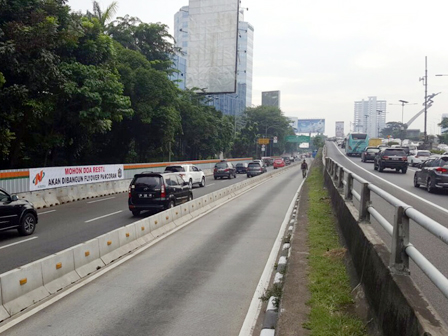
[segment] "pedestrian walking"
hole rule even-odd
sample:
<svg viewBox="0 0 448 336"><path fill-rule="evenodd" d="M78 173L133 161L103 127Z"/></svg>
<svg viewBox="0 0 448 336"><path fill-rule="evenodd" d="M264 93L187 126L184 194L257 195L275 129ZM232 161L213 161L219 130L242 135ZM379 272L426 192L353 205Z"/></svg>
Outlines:
<svg viewBox="0 0 448 336"><path fill-rule="evenodd" d="M305 158L301 164L302 175L304 179L305 178L307 173L308 167L308 163L307 165Z"/></svg>

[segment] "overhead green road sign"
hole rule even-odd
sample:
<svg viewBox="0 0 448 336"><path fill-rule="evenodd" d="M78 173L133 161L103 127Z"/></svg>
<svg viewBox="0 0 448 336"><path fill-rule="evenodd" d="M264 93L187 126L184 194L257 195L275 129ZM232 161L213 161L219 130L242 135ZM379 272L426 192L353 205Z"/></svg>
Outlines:
<svg viewBox="0 0 448 336"><path fill-rule="evenodd" d="M286 142L302 143L309 143L310 141L310 136L300 135L295 135L293 136L286 136L285 139Z"/></svg>

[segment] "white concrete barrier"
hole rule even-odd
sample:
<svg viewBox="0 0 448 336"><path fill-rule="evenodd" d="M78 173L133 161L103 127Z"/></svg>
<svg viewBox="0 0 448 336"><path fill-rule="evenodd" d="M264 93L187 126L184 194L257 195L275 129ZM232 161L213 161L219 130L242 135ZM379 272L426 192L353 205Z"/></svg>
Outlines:
<svg viewBox="0 0 448 336"><path fill-rule="evenodd" d="M97 193L96 188L96 184L86 184L85 187L85 192L86 190L85 197L88 198L94 198L98 196Z"/></svg>
<svg viewBox="0 0 448 336"><path fill-rule="evenodd" d="M43 282L46 289L52 294L80 279L80 277L75 270L73 247L40 260L42 268Z"/></svg>
<svg viewBox="0 0 448 336"><path fill-rule="evenodd" d="M140 245L139 241L137 239L136 229L134 224L130 224L122 228L118 229L119 233L120 247L121 252L122 250L123 255L132 251L138 248Z"/></svg>
<svg viewBox="0 0 448 336"><path fill-rule="evenodd" d="M113 186L113 183L111 182L106 182L105 185L105 195L110 195L115 193Z"/></svg>
<svg viewBox="0 0 448 336"><path fill-rule="evenodd" d="M120 248L119 228L108 233L102 235L98 237L99 244L100 258L106 265L117 259L122 256Z"/></svg>
<svg viewBox="0 0 448 336"><path fill-rule="evenodd" d="M160 213L160 218L162 222L162 226L164 227L165 232L166 232L170 231L176 227L174 221L173 209L177 209L178 210L179 206L177 206L171 209L168 209Z"/></svg>
<svg viewBox="0 0 448 336"><path fill-rule="evenodd" d="M154 239L154 236L152 235L150 226L150 222L149 218L145 218L131 225L134 225L135 227L137 239L138 240L140 245L142 245L149 242Z"/></svg>
<svg viewBox="0 0 448 336"><path fill-rule="evenodd" d="M64 204L73 201L72 196L70 195L73 188L71 187L64 187L62 188L57 188L56 192L57 194L56 196L59 201L60 204Z"/></svg>
<svg viewBox="0 0 448 336"><path fill-rule="evenodd" d="M154 237L158 237L162 235L167 232L167 228L163 227L161 214L162 216L163 212L160 212L149 217L151 232Z"/></svg>
<svg viewBox="0 0 448 336"><path fill-rule="evenodd" d="M101 260L100 256L99 247L99 240L96 238L73 247L75 269L79 276L82 278L97 270L106 264Z"/></svg>
<svg viewBox="0 0 448 336"><path fill-rule="evenodd" d="M77 194L77 200L82 200L87 198L87 192L88 184L85 184L77 186L78 191Z"/></svg>
<svg viewBox="0 0 448 336"><path fill-rule="evenodd" d="M174 222L176 226L180 226L192 219L192 217L190 213L190 208L188 203L184 203L179 206L174 208L178 213L177 215L173 215L175 218Z"/></svg>
<svg viewBox="0 0 448 336"><path fill-rule="evenodd" d="M96 197L101 197L105 195L106 195L105 186L105 182L101 182L103 183L95 183L94 185L95 189L94 187Z"/></svg>
<svg viewBox="0 0 448 336"><path fill-rule="evenodd" d="M0 281L0 323L4 320L10 317L10 315L3 306L3 301L1 285L1 278Z"/></svg>
<svg viewBox="0 0 448 336"><path fill-rule="evenodd" d="M11 315L17 314L24 309L41 300L50 295L49 291L44 287L43 282L42 270L40 261L37 261L7 272L0 275L0 280L2 289L3 305L7 312Z"/></svg>
<svg viewBox="0 0 448 336"><path fill-rule="evenodd" d="M39 209L47 207L47 205L44 199L43 194L44 196L44 192L43 190L41 191L32 192L28 193L29 197L27 200L33 203L36 209Z"/></svg>
<svg viewBox="0 0 448 336"><path fill-rule="evenodd" d="M48 190L44 190L43 197L47 206L52 206L59 205L60 203L56 196L57 196L56 189L46 189Z"/></svg>

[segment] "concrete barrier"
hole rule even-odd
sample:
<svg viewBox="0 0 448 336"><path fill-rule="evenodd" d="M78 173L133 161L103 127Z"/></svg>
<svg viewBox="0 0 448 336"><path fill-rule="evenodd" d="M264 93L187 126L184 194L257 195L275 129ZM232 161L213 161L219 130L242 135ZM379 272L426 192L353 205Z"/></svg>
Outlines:
<svg viewBox="0 0 448 336"><path fill-rule="evenodd" d="M207 199L207 196L203 196L203 197L198 198L187 203L188 204L190 204L190 213L193 218L198 216L210 209L203 204L207 204L203 201Z"/></svg>
<svg viewBox="0 0 448 336"><path fill-rule="evenodd" d="M47 206L52 206L59 205L60 203L56 196L57 196L56 189L46 189L45 191L44 189L43 197Z"/></svg>
<svg viewBox="0 0 448 336"><path fill-rule="evenodd" d="M77 186L77 199L75 200L82 200L87 198L87 192L88 184L85 184Z"/></svg>
<svg viewBox="0 0 448 336"><path fill-rule="evenodd" d="M162 223L162 219L161 214L162 216L163 212L160 212L149 217L151 232L154 237L158 237L162 235L167 232L167 228L164 227Z"/></svg>
<svg viewBox="0 0 448 336"><path fill-rule="evenodd" d="M95 193L95 197L101 197L105 195L106 195L105 186L105 182L101 182L103 183L95 183L94 186Z"/></svg>
<svg viewBox="0 0 448 336"><path fill-rule="evenodd" d="M2 289L3 305L4 307L11 316L18 313L24 309L41 300L50 295L49 291L44 286L43 281L42 270L40 261L37 261L7 272L0 275L0 280Z"/></svg>
<svg viewBox="0 0 448 336"><path fill-rule="evenodd" d="M188 203L184 203L179 206L174 208L175 209L179 211L178 215L173 215L174 219L175 218L174 222L176 226L180 226L192 219L192 217L190 213L190 208Z"/></svg>
<svg viewBox="0 0 448 336"><path fill-rule="evenodd" d="M96 184L87 184L85 189L86 191L86 193L85 194L88 199L97 197Z"/></svg>
<svg viewBox="0 0 448 336"><path fill-rule="evenodd" d="M68 203L73 201L73 195L72 197L73 191L73 187L66 187L64 188L58 188L57 190L57 194L56 196L60 204L63 204Z"/></svg>
<svg viewBox="0 0 448 336"><path fill-rule="evenodd" d="M75 269L79 276L82 278L92 273L105 265L105 264L100 257L99 242L98 238L96 238L80 244L73 247L74 263Z"/></svg>
<svg viewBox="0 0 448 336"><path fill-rule="evenodd" d="M28 196L27 200L33 203L35 208L38 209L44 208L48 206L47 205L43 197L44 193L44 191L38 191L36 192L32 192L28 193L27 192Z"/></svg>
<svg viewBox="0 0 448 336"><path fill-rule="evenodd" d="M73 247L40 260L42 268L43 282L46 289L52 294L80 279L80 277L75 270Z"/></svg>
<svg viewBox="0 0 448 336"><path fill-rule="evenodd" d="M119 258L122 254L120 248L119 228L115 230L110 232L102 235L98 237L100 257L101 259L106 265Z"/></svg>
<svg viewBox="0 0 448 336"><path fill-rule="evenodd" d="M4 320L10 317L10 315L3 306L3 301L1 285L1 278L0 281L0 323Z"/></svg>
<svg viewBox="0 0 448 336"><path fill-rule="evenodd" d="M174 221L173 209L179 210L179 206L177 206L171 209L168 209L160 213L160 218L165 231L166 232L171 230L175 228L176 227Z"/></svg>
<svg viewBox="0 0 448 336"><path fill-rule="evenodd" d="M132 251L136 249L140 246L139 242L137 239L136 229L134 224L130 224L122 228L118 229L119 235L120 245L120 249L123 254L121 255L123 255Z"/></svg>
<svg viewBox="0 0 448 336"><path fill-rule="evenodd" d="M113 183L111 182L106 182L105 185L105 195L110 195L115 193L113 186Z"/></svg>
<svg viewBox="0 0 448 336"><path fill-rule="evenodd" d="M154 239L154 237L151 232L150 223L150 222L149 218L145 218L133 224L130 224L135 226L136 235L140 245L142 245L149 242Z"/></svg>

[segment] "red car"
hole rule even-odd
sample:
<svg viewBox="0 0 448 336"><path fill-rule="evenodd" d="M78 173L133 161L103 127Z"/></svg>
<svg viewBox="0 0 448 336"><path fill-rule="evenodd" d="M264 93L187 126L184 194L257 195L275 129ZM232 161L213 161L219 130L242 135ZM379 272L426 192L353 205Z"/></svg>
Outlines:
<svg viewBox="0 0 448 336"><path fill-rule="evenodd" d="M285 167L285 163L283 159L279 158L277 159L275 159L273 164L273 168L276 169L281 167Z"/></svg>

